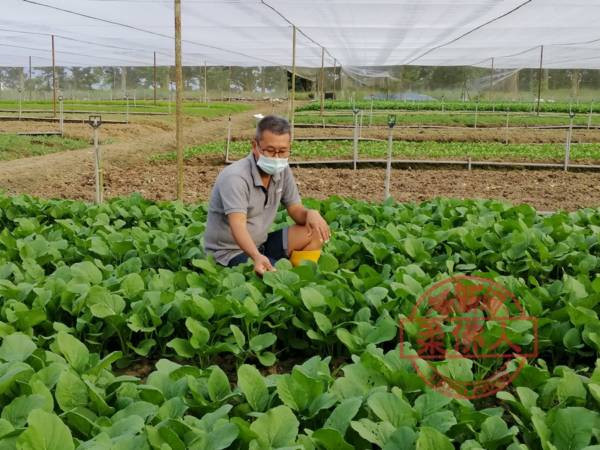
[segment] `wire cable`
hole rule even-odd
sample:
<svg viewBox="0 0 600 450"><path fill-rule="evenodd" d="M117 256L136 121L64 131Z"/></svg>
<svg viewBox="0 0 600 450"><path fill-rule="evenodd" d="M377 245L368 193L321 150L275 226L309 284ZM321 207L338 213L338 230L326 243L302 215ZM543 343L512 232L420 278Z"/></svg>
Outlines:
<svg viewBox="0 0 600 450"><path fill-rule="evenodd" d="M43 7L78 16L129 29L167 39L174 40L174 36L170 36L165 34L148 30L131 25L110 20L97 17L87 14L62 8L32 0L23 0L24 2ZM244 53L215 46L188 40L182 40L182 42L202 47L225 52L253 60L266 62L270 65L278 66L281 64L266 59L249 55Z"/></svg>
<svg viewBox="0 0 600 450"><path fill-rule="evenodd" d="M405 65L412 65L416 61L420 59L434 51L444 47L450 45L471 34L485 27L490 24L510 15L532 2L534 0L527 0L521 4L497 17L493 18L482 24L443 44L438 45L431 48L419 56L416 57L403 64Z"/></svg>
<svg viewBox="0 0 600 450"><path fill-rule="evenodd" d="M278 15L289 24L295 27L298 32L314 44L320 48L324 49L331 59L339 61L339 60L331 54L327 48L320 44L308 35L299 27L290 20L282 13L274 7L266 2L265 0L260 0L260 3L270 9Z"/></svg>

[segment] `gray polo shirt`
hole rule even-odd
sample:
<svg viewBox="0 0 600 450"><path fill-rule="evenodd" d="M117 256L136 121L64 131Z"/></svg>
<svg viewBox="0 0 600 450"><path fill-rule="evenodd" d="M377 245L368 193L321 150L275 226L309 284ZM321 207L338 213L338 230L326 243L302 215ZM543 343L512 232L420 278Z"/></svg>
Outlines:
<svg viewBox="0 0 600 450"><path fill-rule="evenodd" d="M247 226L249 233L257 247L263 244L274 221L279 205L283 204L286 208L301 201L297 186L290 168L286 168L283 173L272 177L268 188L264 187L252 152L249 156L233 163L224 169L218 176L212 191L209 207L204 240L205 251L213 255L220 264L227 265L231 259L243 252L235 242L228 222L227 215L236 212L247 214Z"/></svg>

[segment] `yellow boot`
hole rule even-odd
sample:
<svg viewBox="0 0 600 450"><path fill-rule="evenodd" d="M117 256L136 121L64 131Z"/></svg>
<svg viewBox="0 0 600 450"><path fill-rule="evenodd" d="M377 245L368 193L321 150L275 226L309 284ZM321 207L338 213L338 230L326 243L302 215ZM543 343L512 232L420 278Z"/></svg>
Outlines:
<svg viewBox="0 0 600 450"><path fill-rule="evenodd" d="M321 254L321 250L310 250L308 251L293 251L290 256L290 261L293 266L298 266L301 262L305 260L309 260L317 263L319 259Z"/></svg>

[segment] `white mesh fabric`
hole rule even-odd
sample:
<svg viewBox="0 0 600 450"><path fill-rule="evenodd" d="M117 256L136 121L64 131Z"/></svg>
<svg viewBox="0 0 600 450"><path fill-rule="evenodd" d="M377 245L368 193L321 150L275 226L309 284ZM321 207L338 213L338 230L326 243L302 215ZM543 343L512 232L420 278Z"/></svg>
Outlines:
<svg viewBox="0 0 600 450"><path fill-rule="evenodd" d="M182 0L184 65L263 66L290 66L292 55L292 22L300 29L297 35L297 66L318 68L321 64L321 46L327 49L325 64L330 67L336 63L346 66L361 67L403 65L471 65L487 67L492 57L497 68L536 68L539 64L539 47L544 44L544 68L600 68L600 2L596 0L267 0ZM48 65L50 61L50 34L56 34L57 64L69 66L146 66L152 64L154 50L159 65L173 65L173 0L36 0L37 4L19 0L3 0L0 9L0 66L26 66L31 55L36 65ZM104 22L82 16L100 17ZM72 11L78 15L45 6Z"/></svg>

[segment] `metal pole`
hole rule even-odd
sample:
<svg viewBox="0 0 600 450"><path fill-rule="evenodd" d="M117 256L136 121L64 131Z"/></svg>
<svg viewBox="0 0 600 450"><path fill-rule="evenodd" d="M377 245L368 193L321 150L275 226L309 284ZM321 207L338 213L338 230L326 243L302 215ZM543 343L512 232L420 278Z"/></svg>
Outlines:
<svg viewBox="0 0 600 450"><path fill-rule="evenodd" d="M227 138L226 144L225 159L225 163L229 162L230 145L231 141L232 126L231 115L229 115L228 123Z"/></svg>
<svg viewBox="0 0 600 450"><path fill-rule="evenodd" d="M371 95L370 115L369 118L369 128L373 127L372 126L373 118L373 110L374 102L373 95Z"/></svg>
<svg viewBox="0 0 600 450"><path fill-rule="evenodd" d="M56 77L55 54L55 42L54 35L51 36L52 48L52 66L53 70L52 74L53 84L53 117L56 117L56 112L57 88Z"/></svg>
<svg viewBox="0 0 600 450"><path fill-rule="evenodd" d="M506 115L506 133L505 144L508 145L509 137L509 113L507 110Z"/></svg>
<svg viewBox="0 0 600 450"><path fill-rule="evenodd" d="M592 121L593 105L593 100L590 105L590 112L589 112L587 128L589 130L591 126Z"/></svg>
<svg viewBox="0 0 600 450"><path fill-rule="evenodd" d="M353 153L353 169L355 170L357 169L358 153L358 142L359 138L358 123L358 115L359 111L357 110L353 110L354 116L354 130Z"/></svg>
<svg viewBox="0 0 600 450"><path fill-rule="evenodd" d="M565 148L565 150L564 171L568 171L568 166L570 162L570 155L571 147L572 133L574 117L574 113L570 113L570 122L569 127L567 132L567 136Z"/></svg>
<svg viewBox="0 0 600 450"><path fill-rule="evenodd" d="M324 67L324 56L325 50L323 46L322 49L322 62L320 78L320 112L321 116L323 116L324 110L324 99L325 97L324 86L325 79L324 74L325 76Z"/></svg>
<svg viewBox="0 0 600 450"><path fill-rule="evenodd" d="M125 96L126 102L126 123L129 123L129 96L127 95Z"/></svg>
<svg viewBox="0 0 600 450"><path fill-rule="evenodd" d="M477 129L478 117L478 107L479 101L476 102L475 119L474 128Z"/></svg>
<svg viewBox="0 0 600 450"><path fill-rule="evenodd" d="M542 81L543 59L543 51L544 47L545 46L541 45L540 56L540 63L538 75L538 89L537 110L537 114L539 117L540 111L541 92L542 86Z"/></svg>
<svg viewBox="0 0 600 450"><path fill-rule="evenodd" d="M175 0L175 49L176 95L176 139L177 161L177 200L183 200L183 195L184 179L183 175L184 165L183 138L183 120L182 115L183 91L182 55L181 42L182 38L181 33L181 0Z"/></svg>
<svg viewBox="0 0 600 450"><path fill-rule="evenodd" d="M390 196L391 172L392 153L393 143L393 128L391 127L389 128L388 143L387 160L385 180L384 200L387 200Z"/></svg>
<svg viewBox="0 0 600 450"><path fill-rule="evenodd" d="M154 104L156 107L157 101L157 67L156 56L156 52L154 52L154 59L153 78L154 98Z"/></svg>
<svg viewBox="0 0 600 450"><path fill-rule="evenodd" d="M204 69L204 102L207 103L208 103L207 84L207 64L205 60Z"/></svg>
<svg viewBox="0 0 600 450"><path fill-rule="evenodd" d="M59 102L60 122L60 130L61 136L64 136L64 108L63 97L62 94L59 98Z"/></svg>
<svg viewBox="0 0 600 450"><path fill-rule="evenodd" d="M361 110L360 113L360 119L359 134L359 138L362 138L363 118L364 120L364 111Z"/></svg>
<svg viewBox="0 0 600 450"><path fill-rule="evenodd" d="M293 37L292 60L292 91L290 101L290 109L289 116L291 124L291 139L293 142L294 136L294 132L295 116L294 112L295 106L296 79L296 28L297 27L293 26Z"/></svg>
<svg viewBox="0 0 600 450"><path fill-rule="evenodd" d="M103 199L103 178L101 160L101 155L98 138L98 129L96 126L93 130L94 136L95 162L96 186L96 193L95 200L97 204L102 203Z"/></svg>
<svg viewBox="0 0 600 450"><path fill-rule="evenodd" d="M20 121L22 117L22 89L20 88L18 89L19 95L19 112L18 117Z"/></svg>

